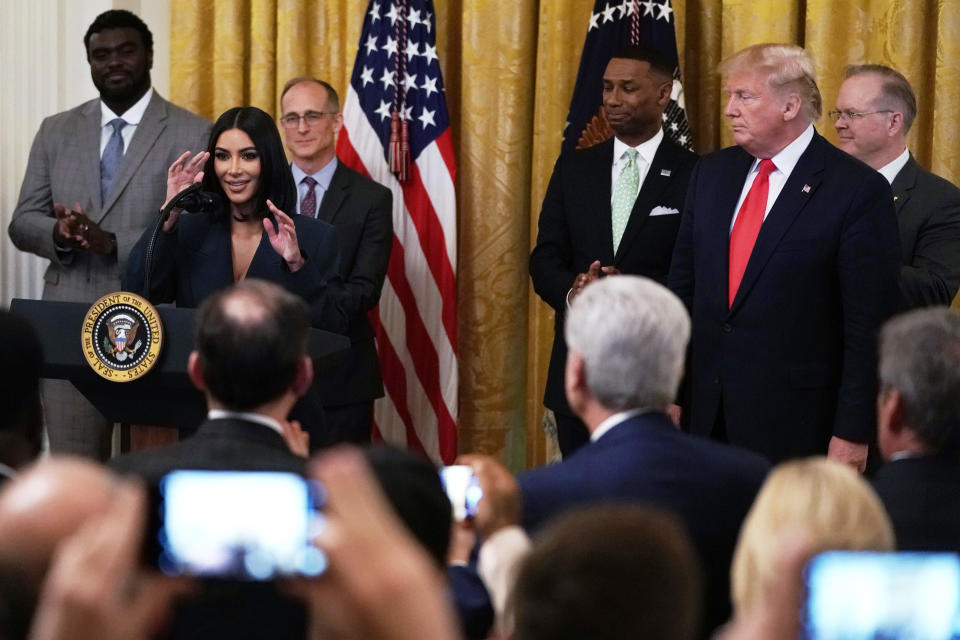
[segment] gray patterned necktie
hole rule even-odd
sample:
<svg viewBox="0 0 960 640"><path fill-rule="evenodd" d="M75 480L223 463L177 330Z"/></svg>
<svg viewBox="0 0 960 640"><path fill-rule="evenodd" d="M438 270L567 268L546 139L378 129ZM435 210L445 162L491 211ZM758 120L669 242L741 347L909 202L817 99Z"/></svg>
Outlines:
<svg viewBox="0 0 960 640"><path fill-rule="evenodd" d="M101 185L101 203L106 202L124 154L124 143L121 132L127 123L121 118L116 118L108 123L114 129L107 143L100 161Z"/></svg>

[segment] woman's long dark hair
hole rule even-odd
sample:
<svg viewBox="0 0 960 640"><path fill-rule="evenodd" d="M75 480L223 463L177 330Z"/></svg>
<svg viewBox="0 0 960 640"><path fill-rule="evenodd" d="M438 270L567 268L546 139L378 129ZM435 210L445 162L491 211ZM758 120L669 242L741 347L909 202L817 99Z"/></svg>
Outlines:
<svg viewBox="0 0 960 640"><path fill-rule="evenodd" d="M215 215L226 217L228 200L214 169L216 143L223 132L238 128L250 137L257 151L261 164L260 183L256 196L255 217L262 218L270 216L265 202L269 198L277 208L290 215L296 214L296 188L289 165L286 160L280 135L273 119L258 107L233 107L223 113L215 123L211 132L207 149L210 155L204 167L203 190L220 195L225 208Z"/></svg>

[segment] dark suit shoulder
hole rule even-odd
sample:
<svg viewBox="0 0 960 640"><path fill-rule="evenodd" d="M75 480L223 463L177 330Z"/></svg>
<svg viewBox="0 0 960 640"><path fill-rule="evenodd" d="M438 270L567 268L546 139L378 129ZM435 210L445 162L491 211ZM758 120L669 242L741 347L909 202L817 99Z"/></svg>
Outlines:
<svg viewBox="0 0 960 640"><path fill-rule="evenodd" d="M954 203L960 200L960 188L945 178L927 170L919 165L911 157L911 161L914 165L916 173L916 180L915 187L922 190L926 196L927 195L933 199ZM896 186L896 178L894 183ZM896 177L899 178L900 174Z"/></svg>
<svg viewBox="0 0 960 640"><path fill-rule="evenodd" d="M377 196L382 197L391 191L382 184L346 165L342 160L338 159L337 168L332 179L334 183L341 181L344 188L359 189L372 192Z"/></svg>

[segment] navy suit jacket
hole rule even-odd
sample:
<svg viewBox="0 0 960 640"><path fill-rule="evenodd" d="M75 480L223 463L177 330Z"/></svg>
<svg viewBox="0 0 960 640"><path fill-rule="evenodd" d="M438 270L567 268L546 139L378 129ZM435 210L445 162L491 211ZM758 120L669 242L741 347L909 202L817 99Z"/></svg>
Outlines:
<svg viewBox="0 0 960 640"><path fill-rule="evenodd" d="M558 515L573 508L607 502L644 503L673 512L687 528L698 551L705 574L706 600L705 620L707 631L724 622L729 617L729 567L740 527L769 469L768 463L757 455L678 431L665 413L649 412L632 418L614 427L595 442L591 442L560 463L528 471L517 477L523 501L523 524L532 534Z"/></svg>
<svg viewBox="0 0 960 640"><path fill-rule="evenodd" d="M960 190L950 182L920 167L912 156L895 178L892 187L900 232L902 254L901 285L905 306L912 308L933 305L950 305L960 284Z"/></svg>
<svg viewBox="0 0 960 640"><path fill-rule="evenodd" d="M874 487L893 523L898 550L909 551L944 551L960 553L960 460L943 456L925 456L914 458L908 458L888 463L879 469L873 479Z"/></svg>
<svg viewBox="0 0 960 640"><path fill-rule="evenodd" d="M350 168L340 160L318 210L318 218L336 227L339 244L339 274L343 282L340 304L349 324L347 332L352 347L340 357L338 366L318 372L317 384L326 407L369 401L384 395L373 330L366 314L378 304L389 261L393 237L392 214L392 194L390 190Z"/></svg>
<svg viewBox="0 0 960 640"><path fill-rule="evenodd" d="M155 225L150 225L144 232L132 251L123 285L124 289L144 295L153 303L175 302L180 307L198 307L203 300L213 293L234 284L231 237L229 223L205 213L183 213L171 233L159 231L155 242L150 292L146 292L144 258ZM265 231L245 276L271 281L302 297L311 307L311 323L314 327L345 334L349 323L338 299L342 284L337 271L339 258L336 231L327 223L295 214L290 216L295 225L300 248L306 257L306 263L296 272L291 272L280 255L273 250Z"/></svg>
<svg viewBox="0 0 960 640"><path fill-rule="evenodd" d="M541 209L536 246L531 253L529 267L535 292L555 310L554 337L544 398L544 405L557 412L572 416L564 394L564 370L567 352L564 334L566 298L577 274L587 271L591 263L598 259L603 266L613 265L623 273L645 276L665 284L688 181L697 156L664 137L640 189L629 220L615 256L613 251L611 201L611 178L614 139L587 149L563 153L557 160ZM656 207L675 210L674 214L650 216Z"/></svg>
<svg viewBox="0 0 960 640"><path fill-rule="evenodd" d="M705 157L698 163L691 180L670 273L669 286L684 301L693 318L689 364L689 404L685 407L691 431L704 436L712 431L722 410L729 442L762 453L774 462L791 457L825 453L832 434L856 442L869 443L875 435L876 345L878 327L899 307L900 247L890 187L879 173L839 150L816 133L793 170L763 224L732 306L728 305L728 250L731 220L753 158L740 147L729 147Z"/></svg>

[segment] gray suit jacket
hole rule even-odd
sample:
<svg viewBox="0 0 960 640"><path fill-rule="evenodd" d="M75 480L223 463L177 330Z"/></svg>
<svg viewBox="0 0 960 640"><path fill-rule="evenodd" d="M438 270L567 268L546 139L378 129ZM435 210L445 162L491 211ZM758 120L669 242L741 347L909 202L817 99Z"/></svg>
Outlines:
<svg viewBox="0 0 960 640"><path fill-rule="evenodd" d="M9 229L10 238L18 248L52 260L44 276L43 299L65 301L90 302L107 293L119 290L127 256L148 223L155 217L165 198L167 169L185 149L196 153L205 149L212 123L169 102L154 93L126 151L107 202L101 202L99 149L101 128L100 99L95 99L44 120L34 140L19 198ZM69 208L80 202L86 215L117 237L117 257L102 256L86 251L74 251L58 254L53 243L54 202Z"/></svg>
<svg viewBox="0 0 960 640"><path fill-rule="evenodd" d="M902 257L901 288L906 308L934 305L950 305L960 284L960 190L950 182L920 167L912 156L896 176L892 184L900 234Z"/></svg>

